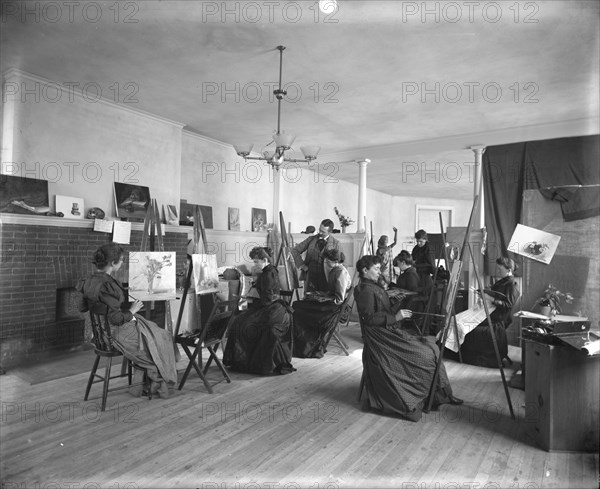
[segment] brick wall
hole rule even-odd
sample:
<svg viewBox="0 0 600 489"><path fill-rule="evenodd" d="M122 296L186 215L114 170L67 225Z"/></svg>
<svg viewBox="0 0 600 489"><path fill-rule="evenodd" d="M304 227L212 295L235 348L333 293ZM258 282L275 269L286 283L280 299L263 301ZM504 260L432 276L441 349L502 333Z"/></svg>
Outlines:
<svg viewBox="0 0 600 489"><path fill-rule="evenodd" d="M80 321L56 321L57 288L73 286L77 280L90 274L94 269L91 260L93 252L100 246L110 241L110 234L94 232L91 227L75 227L15 224L0 224L1 241L0 277L0 362L4 367L23 363L28 360L46 356L60 350L81 348L84 343L89 340L89 332ZM183 271L188 238L186 233L166 233L164 240L165 249L177 252L177 272ZM130 245L123 245L126 251L140 250L142 231L132 231ZM128 268L126 263L115 277L121 281L127 281ZM157 302L154 312L158 313L165 309ZM76 316L86 319L76 311L71 311Z"/></svg>

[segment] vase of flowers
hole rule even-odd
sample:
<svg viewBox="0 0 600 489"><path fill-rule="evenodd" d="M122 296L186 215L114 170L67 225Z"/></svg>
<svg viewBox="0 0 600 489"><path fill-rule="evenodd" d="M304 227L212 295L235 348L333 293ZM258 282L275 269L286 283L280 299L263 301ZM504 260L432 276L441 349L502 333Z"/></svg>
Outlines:
<svg viewBox="0 0 600 489"><path fill-rule="evenodd" d="M567 304L572 303L574 298L571 293L561 291L551 284L549 284L542 295L536 300L536 304L539 306L541 314L548 316L553 316L561 312L561 308L560 303L563 298Z"/></svg>
<svg viewBox="0 0 600 489"><path fill-rule="evenodd" d="M334 210L339 219L340 225L342 228L342 233L346 233L346 228L351 224L355 222L355 221L345 216L338 211L337 207L334 207Z"/></svg>

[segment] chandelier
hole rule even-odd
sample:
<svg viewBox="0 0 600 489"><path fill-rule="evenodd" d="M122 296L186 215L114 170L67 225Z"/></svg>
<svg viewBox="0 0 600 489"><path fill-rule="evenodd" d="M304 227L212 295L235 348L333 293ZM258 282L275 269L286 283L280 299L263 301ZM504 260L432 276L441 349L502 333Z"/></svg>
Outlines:
<svg viewBox="0 0 600 489"><path fill-rule="evenodd" d="M285 162L304 162L308 163L316 159L321 147L316 146L305 146L300 148L305 159L289 158L285 156L286 151L290 150L296 136L281 130L281 102L287 91L282 89L282 73L283 51L286 47L281 45L276 47L280 52L279 75L279 86L273 92L277 100L277 129L272 141L266 145L269 146L274 143L276 149L264 149L260 157L250 156L253 144L241 145L233 145L237 154L247 160L260 160L265 161L278 171L281 165Z"/></svg>

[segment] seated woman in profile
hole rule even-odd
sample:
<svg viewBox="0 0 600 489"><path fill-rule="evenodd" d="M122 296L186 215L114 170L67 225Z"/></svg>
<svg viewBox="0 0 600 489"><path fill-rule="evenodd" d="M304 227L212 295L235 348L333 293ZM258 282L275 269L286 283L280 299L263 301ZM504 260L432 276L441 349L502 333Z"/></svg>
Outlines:
<svg viewBox="0 0 600 489"><path fill-rule="evenodd" d="M112 338L116 348L136 365L135 384L143 379L143 371L138 369L145 369L152 382L151 387L153 393L158 393L160 397L167 398L169 394L169 384L174 384L177 380L175 353L173 339L169 332L158 327L155 323L144 318L136 313L144 306L138 299L129 307L124 303L125 295L122 285L110 275L119 270L123 264L124 251L116 242L102 245L95 253L92 261L98 270L88 278L79 282L76 288L83 294L85 305L89 308L92 304L101 303L107 306ZM138 396L142 394L142 385L130 388L131 395Z"/></svg>
<svg viewBox="0 0 600 489"><path fill-rule="evenodd" d="M236 371L266 375L291 373L295 370L291 363L291 353L284 339L292 320L291 312L279 296L280 290L278 271L270 262L271 258L271 252L269 248L257 247L251 250L250 257L253 261L253 271L258 274L255 284L256 289L259 295L259 300L254 302L248 310L236 318L230 329L223 357L223 363Z"/></svg>
<svg viewBox="0 0 600 489"><path fill-rule="evenodd" d="M340 309L351 287L351 277L343 264L344 254L337 249L327 249L324 254L324 270L328 285L327 291L316 291L307 293L303 301L297 301L293 303L294 315L294 356L302 358L322 358L326 352L326 344L329 338L331 330L338 324Z"/></svg>
<svg viewBox="0 0 600 489"><path fill-rule="evenodd" d="M433 337L421 337L403 329L402 322L411 317L411 311L397 307L392 308L386 292L378 283L380 273L380 262L377 256L365 255L356 263L361 279L354 291L364 343L363 356L364 379L367 392L367 403L365 407L388 414L395 414L412 421L419 421L427 402L440 352ZM432 407L436 407L443 403L462 404L462 400L454 397L443 363L441 363L437 383L434 389Z"/></svg>
<svg viewBox="0 0 600 489"><path fill-rule="evenodd" d="M484 293L483 299L487 302L488 308L495 307L490 317L501 360L508 356L508 344L506 330L512 323L512 308L520 295L519 288L512 273L517 269L514 261L507 257L501 257L496 260L495 276L499 278L488 293ZM461 349L463 361L470 364L486 367L499 367L487 318L465 336Z"/></svg>

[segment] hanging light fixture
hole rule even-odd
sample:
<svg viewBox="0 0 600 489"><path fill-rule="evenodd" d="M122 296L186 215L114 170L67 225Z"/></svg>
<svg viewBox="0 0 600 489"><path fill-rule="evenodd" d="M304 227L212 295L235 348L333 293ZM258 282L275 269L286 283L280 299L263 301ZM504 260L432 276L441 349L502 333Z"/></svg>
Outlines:
<svg viewBox="0 0 600 489"><path fill-rule="evenodd" d="M277 130L268 146L274 143L274 149L264 149L261 157L250 156L253 145L233 145L237 154L247 160L260 160L265 161L274 167L275 170L279 170L279 168L283 162L304 162L309 163L317 158L320 148L317 146L304 146L300 148L304 156L304 159L288 158L285 155L286 151L290 150L295 139L295 135L282 131L280 126L281 118L281 102L283 97L287 95L287 91L282 89L282 71L283 51L285 46L276 46L280 53L279 76L279 87L272 92L277 99Z"/></svg>

